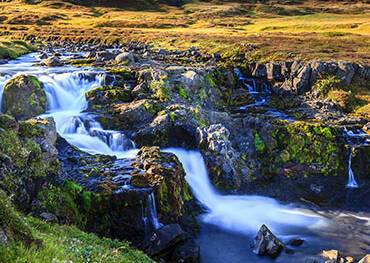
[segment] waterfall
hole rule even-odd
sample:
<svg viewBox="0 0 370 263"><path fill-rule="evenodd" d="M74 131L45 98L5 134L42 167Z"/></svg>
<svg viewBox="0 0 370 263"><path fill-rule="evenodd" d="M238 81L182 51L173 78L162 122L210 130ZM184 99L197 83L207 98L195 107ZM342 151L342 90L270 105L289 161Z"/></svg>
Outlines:
<svg viewBox="0 0 370 263"><path fill-rule="evenodd" d="M353 146L350 150L348 165L348 180L347 187L350 188L358 188L358 183L356 181L355 176L352 169L352 153L354 149Z"/></svg>
<svg viewBox="0 0 370 263"><path fill-rule="evenodd" d="M147 197L147 201L146 206L143 210L143 222L145 230L145 234L147 235L160 228L164 225L160 223L158 219L156 207L155 198L154 194L152 191Z"/></svg>
<svg viewBox="0 0 370 263"><path fill-rule="evenodd" d="M4 89L4 88L6 81L11 77L8 75L3 75L5 76L0 76L0 113L2 110L2 100Z"/></svg>
<svg viewBox="0 0 370 263"><path fill-rule="evenodd" d="M250 104L240 107L241 110L245 110L251 107L260 106L262 106L266 104L266 99L263 93L264 93L268 92L265 86L263 87L262 92L258 91L256 82L254 79L250 78L246 78L239 69L234 69L234 72L238 80L248 89L248 93L251 94L252 97L255 101L255 103Z"/></svg>
<svg viewBox="0 0 370 263"><path fill-rule="evenodd" d="M271 198L258 196L238 195L221 195L214 189L208 177L207 170L202 155L197 151L189 151L181 149L165 149L165 151L173 153L178 157L183 166L186 173L186 179L198 201L207 209L207 213L202 218L205 222L216 225L227 230L232 231L250 234L255 234L262 224L266 224L276 233L281 234L287 226L291 227L293 226L301 228L319 226L326 223L321 217L306 210L300 209L290 205L283 205Z"/></svg>

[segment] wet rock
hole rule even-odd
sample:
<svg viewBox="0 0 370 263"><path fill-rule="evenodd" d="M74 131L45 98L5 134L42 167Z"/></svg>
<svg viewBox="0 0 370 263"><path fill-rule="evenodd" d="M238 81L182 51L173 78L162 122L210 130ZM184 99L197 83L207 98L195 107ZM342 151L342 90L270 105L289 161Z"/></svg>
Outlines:
<svg viewBox="0 0 370 263"><path fill-rule="evenodd" d="M152 257L157 258L165 257L165 254L174 249L176 245L184 241L188 238L187 234L181 229L180 225L176 224L169 224L171 225L166 225L156 231L148 238L143 242L142 247L147 254Z"/></svg>
<svg viewBox="0 0 370 263"><path fill-rule="evenodd" d="M253 252L258 255L270 256L270 257L274 258L278 256L284 248L284 244L264 225L262 225L254 241L254 245Z"/></svg>
<svg viewBox="0 0 370 263"><path fill-rule="evenodd" d="M327 259L332 260L336 262L341 258L341 256L338 250L323 250L323 253L322 251L321 256Z"/></svg>
<svg viewBox="0 0 370 263"><path fill-rule="evenodd" d="M362 258L358 263L370 263L370 254L368 254Z"/></svg>
<svg viewBox="0 0 370 263"><path fill-rule="evenodd" d="M47 104L46 94L45 93L41 86L42 85L38 79L33 76L20 75L11 79L5 84L3 98L3 111L14 116L18 120L22 120L31 118L41 114L45 112Z"/></svg>
<svg viewBox="0 0 370 263"><path fill-rule="evenodd" d="M171 258L171 261L176 262L192 263L196 263L200 261L200 247L196 244L194 240L190 239L191 240L188 240L183 244L177 246L174 251Z"/></svg>
<svg viewBox="0 0 370 263"><path fill-rule="evenodd" d="M124 52L122 53L117 56L116 56L115 60L117 63L121 63L130 64L135 63L135 58L133 54L129 52Z"/></svg>
<svg viewBox="0 0 370 263"><path fill-rule="evenodd" d="M0 65L7 64L8 62L8 60L6 59L0 59Z"/></svg>
<svg viewBox="0 0 370 263"><path fill-rule="evenodd" d="M39 58L43 60L47 59L48 57L47 53L43 52L40 56Z"/></svg>
<svg viewBox="0 0 370 263"><path fill-rule="evenodd" d="M240 186L243 177L234 168L240 166L240 155L234 148L231 143L229 130L221 124L215 124L208 127L197 129L197 141L201 150L204 155L206 163L211 167L210 172L211 179L215 184L224 188L236 188Z"/></svg>
<svg viewBox="0 0 370 263"><path fill-rule="evenodd" d="M52 57L45 59L41 62L42 65L50 67L57 67L62 66L65 64L56 56L52 56Z"/></svg>
<svg viewBox="0 0 370 263"><path fill-rule="evenodd" d="M296 246L301 246L304 242L304 240L299 238L294 238L290 240L287 242L287 245L293 246L298 247Z"/></svg>

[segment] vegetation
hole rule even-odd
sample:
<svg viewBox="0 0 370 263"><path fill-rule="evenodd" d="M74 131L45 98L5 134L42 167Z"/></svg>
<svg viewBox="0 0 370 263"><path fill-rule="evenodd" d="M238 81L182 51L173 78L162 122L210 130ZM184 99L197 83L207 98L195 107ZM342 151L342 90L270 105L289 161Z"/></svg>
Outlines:
<svg viewBox="0 0 370 263"><path fill-rule="evenodd" d="M20 56L35 50L35 48L23 41L5 41L0 39L0 59L14 59Z"/></svg>
<svg viewBox="0 0 370 263"><path fill-rule="evenodd" d="M137 40L153 44L158 48L185 49L194 46L209 54L218 53L224 58L237 61L241 60L247 63L251 60L320 59L324 60L337 59L369 62L368 56L370 43L368 18L369 4L358 1L349 5L345 2L301 1L292 3L281 1L258 2L216 1L187 1L180 7L158 5L153 1L94 1L40 1L36 4L26 4L20 1L0 2L0 27L3 36L11 36L15 38L36 37L47 40L69 40L111 44L117 42Z"/></svg>

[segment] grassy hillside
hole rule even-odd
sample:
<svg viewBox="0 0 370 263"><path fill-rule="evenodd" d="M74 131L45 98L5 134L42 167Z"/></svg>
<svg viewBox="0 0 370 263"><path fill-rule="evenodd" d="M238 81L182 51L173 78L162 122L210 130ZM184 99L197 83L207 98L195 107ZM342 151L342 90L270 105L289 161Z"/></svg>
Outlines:
<svg viewBox="0 0 370 263"><path fill-rule="evenodd" d="M19 1L0 2L0 36L6 37L26 38L32 36L48 40L61 39L110 43L139 40L155 44L157 47L176 48L185 48L196 46L209 53L219 52L225 57L237 56L246 52L249 59L268 60L301 59L337 59L370 62L370 45L370 4L359 2L289 1L271 1L264 4L257 2L226 2L222 1L206 2L189 2L179 7L155 3L155 9L152 1L143 0L143 4L139 1L119 1L119 7L105 6L103 1L95 1L93 6L79 5L63 1L51 0L29 5Z"/></svg>

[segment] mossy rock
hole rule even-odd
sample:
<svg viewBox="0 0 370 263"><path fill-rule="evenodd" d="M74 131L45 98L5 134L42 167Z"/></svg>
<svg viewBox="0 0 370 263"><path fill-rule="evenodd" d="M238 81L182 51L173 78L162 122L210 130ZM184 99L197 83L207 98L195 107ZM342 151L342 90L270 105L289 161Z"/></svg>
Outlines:
<svg viewBox="0 0 370 263"><path fill-rule="evenodd" d="M45 91L42 89L42 85L40 81L34 76L21 75L13 78L7 82L4 88L3 101L3 112L4 112L13 116L18 120L23 120L31 118L39 115L45 112L47 105L47 100Z"/></svg>

